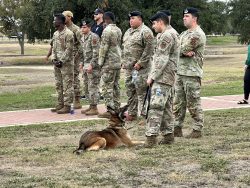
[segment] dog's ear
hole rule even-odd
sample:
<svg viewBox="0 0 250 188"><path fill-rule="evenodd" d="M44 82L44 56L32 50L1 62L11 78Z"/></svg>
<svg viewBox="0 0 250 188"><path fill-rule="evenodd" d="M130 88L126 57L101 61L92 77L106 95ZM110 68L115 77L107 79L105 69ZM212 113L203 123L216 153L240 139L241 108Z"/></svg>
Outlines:
<svg viewBox="0 0 250 188"><path fill-rule="evenodd" d="M128 105L126 105L124 106L119 109L119 113L118 116L121 121L125 121L124 120L126 117L124 113L127 111L128 107Z"/></svg>

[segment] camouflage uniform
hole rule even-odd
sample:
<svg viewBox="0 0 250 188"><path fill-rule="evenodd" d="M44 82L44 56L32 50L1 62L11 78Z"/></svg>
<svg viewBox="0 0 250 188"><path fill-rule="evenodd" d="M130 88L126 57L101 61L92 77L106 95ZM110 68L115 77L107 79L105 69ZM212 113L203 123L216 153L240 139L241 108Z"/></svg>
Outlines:
<svg viewBox="0 0 250 188"><path fill-rule="evenodd" d="M59 32L58 30L54 33L52 41L53 41L53 46L52 55L51 59L60 61L63 63L61 68L54 66L55 79L56 83L56 88L58 95L58 105L70 106L73 101L73 65L73 50L74 36L72 32L68 29L65 27L63 31Z"/></svg>
<svg viewBox="0 0 250 188"><path fill-rule="evenodd" d="M71 25L67 27L70 30L74 33L74 46L73 50L74 60L74 79L73 83L74 91L74 97L79 99L80 95L80 89L79 70L79 56L81 52L80 51L80 41L82 37L82 35L79 27L72 23Z"/></svg>
<svg viewBox="0 0 250 188"><path fill-rule="evenodd" d="M102 89L106 107L110 107L114 109L114 110L118 110L120 106L120 92L119 81L120 77L121 59L121 47L120 49L122 33L120 29L114 24L109 24L104 30L102 34L100 50L99 51L99 58L98 62L102 72L102 76L101 78L103 83L102 85Z"/></svg>
<svg viewBox="0 0 250 188"><path fill-rule="evenodd" d="M157 136L160 131L162 135L166 135L173 132L173 117L172 112L174 91L173 87L175 82L176 69L177 63L179 56L179 49L180 43L177 35L172 33L171 34L167 28L163 33L159 33L157 36L157 42L153 57L153 61L149 76L153 80L154 80L151 91L150 110L149 108L146 130L146 136Z"/></svg>
<svg viewBox="0 0 250 188"><path fill-rule="evenodd" d="M180 55L180 59L177 65L177 79L175 87L174 113L175 118L174 127L182 127L186 112L187 107L191 115L195 122L193 129L199 131L202 129L204 120L203 119L203 112L201 106L200 92L201 88L201 80L203 72L202 68L203 64L203 58L205 45L206 41L206 37L202 29L198 26L193 30L187 30L183 32L180 36L181 46ZM192 57L186 57L184 54L191 51L195 52L195 55Z"/></svg>
<svg viewBox="0 0 250 188"><path fill-rule="evenodd" d="M99 46L100 44L98 35L97 35L92 32L91 32L88 34L83 36L81 40L82 50L83 48L83 54L81 58L80 59L82 60L84 72L86 72L87 76L88 84L89 97L89 101L90 105L96 105L98 104L99 96L99 89L98 87L99 83L100 71L98 63L98 58ZM85 70L88 68L90 64L91 64L93 68L93 72L91 73L87 73Z"/></svg>
<svg viewBox="0 0 250 188"><path fill-rule="evenodd" d="M139 28L135 29L129 28L124 35L123 40L123 46L122 63L125 70L125 82L127 90L128 101L127 103L129 106L128 110L128 114L132 116L137 116L138 112L141 113L144 98L146 94L147 84L146 83L150 67L150 60L152 56L154 45L154 37L152 32L146 25L142 24ZM137 74L137 78L133 81L132 76L134 70L134 66L137 62L141 67Z"/></svg>

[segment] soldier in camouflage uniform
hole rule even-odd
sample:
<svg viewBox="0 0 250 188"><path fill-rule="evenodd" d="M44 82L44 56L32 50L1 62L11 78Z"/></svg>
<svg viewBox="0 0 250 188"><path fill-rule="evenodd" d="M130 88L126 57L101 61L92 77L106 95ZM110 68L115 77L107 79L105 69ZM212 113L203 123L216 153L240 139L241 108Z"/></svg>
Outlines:
<svg viewBox="0 0 250 188"><path fill-rule="evenodd" d="M91 31L91 21L87 20L86 21L82 21L81 27L83 35L82 40L81 38L81 43L83 50L83 57L79 58L81 59L81 69L83 69L83 72L86 72L88 79L89 102L90 105L89 108L85 109L81 111L82 114L91 115L97 115L98 111L97 106L99 98L99 89L98 87L99 83L100 71L98 63L99 43L99 36Z"/></svg>
<svg viewBox="0 0 250 188"><path fill-rule="evenodd" d="M197 22L199 17L198 10L195 8L188 8L183 12L184 18L183 17L184 25L189 29L185 31L180 35L181 48L180 53L180 59L177 65L177 79L175 87L175 99L174 103L175 129L174 134L179 137L183 136L182 132L182 128L187 108L195 122L193 127L193 131L186 137L191 138L197 138L202 136L201 132L203 125L203 112L201 106L200 92L201 90L201 80L203 72L202 68L203 66L203 62L204 50L206 41L206 37L203 31L199 26Z"/></svg>
<svg viewBox="0 0 250 188"><path fill-rule="evenodd" d="M177 35L170 33L167 27L169 24L169 20L166 14L161 12L155 14L150 20L152 24L153 29L158 33L157 37L156 46L153 57L153 61L151 69L148 78L147 82L148 86L151 86L151 96L146 128L146 147L154 147L157 143L157 137L160 131L163 137L159 144L170 144L174 142L173 127L173 117L172 113L173 97L173 88L175 81L176 69L177 63L179 56L179 49L180 43Z"/></svg>
<svg viewBox="0 0 250 188"><path fill-rule="evenodd" d="M126 31L123 38L122 66L125 71L125 81L127 92L128 100L127 104L129 105L128 109L127 120L132 120L136 119L137 115L141 113L144 98L145 98L147 86L146 83L150 67L150 59L152 55L154 46L153 44L154 38L152 31L145 25L144 25L141 12L137 11L134 11L129 14L130 20L130 24L131 28Z"/></svg>
<svg viewBox="0 0 250 188"><path fill-rule="evenodd" d="M101 69L102 74L101 78L103 83L102 85L102 89L106 107L107 107L107 112L98 115L98 117L103 118L109 118L111 114L109 109L115 110L113 111L118 111L120 104L120 92L119 81L120 77L121 59L121 41L122 33L120 29L114 24L115 20L115 15L111 12L105 12L104 19L106 26L102 34L98 63Z"/></svg>
<svg viewBox="0 0 250 188"><path fill-rule="evenodd" d="M53 65L54 63L54 68L56 84L56 88L58 95L58 103L56 107L57 108L51 109L52 112L56 112L59 114L69 113L70 111L70 106L72 102L73 104L73 67L74 69L73 60L73 53L74 35L65 25L65 17L61 14L55 16L55 26L57 30L54 34L52 39L53 43L52 55L51 57Z"/></svg>
<svg viewBox="0 0 250 188"><path fill-rule="evenodd" d="M75 109L79 109L81 108L80 99L80 89L79 70L79 62L80 42L82 35L79 27L75 25L72 21L73 17L73 13L70 11L64 11L63 14L64 15L66 19L65 23L68 29L72 31L74 34L74 46L73 50L74 62L74 79L73 83L74 91L74 107Z"/></svg>

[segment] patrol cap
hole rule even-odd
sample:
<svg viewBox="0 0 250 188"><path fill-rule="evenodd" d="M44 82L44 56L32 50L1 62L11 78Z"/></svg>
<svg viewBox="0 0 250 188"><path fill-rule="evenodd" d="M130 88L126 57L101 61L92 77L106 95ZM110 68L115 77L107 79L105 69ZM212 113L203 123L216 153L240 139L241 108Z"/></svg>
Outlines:
<svg viewBox="0 0 250 188"><path fill-rule="evenodd" d="M169 19L167 15L165 13L161 12L158 12L150 18L150 22L152 23L152 22L157 20L160 19L164 20L168 25L169 23Z"/></svg>
<svg viewBox="0 0 250 188"><path fill-rule="evenodd" d="M128 16L129 18L134 16L138 16L142 18L143 19L142 13L139 11L133 11L129 13Z"/></svg>
<svg viewBox="0 0 250 188"><path fill-rule="evenodd" d="M81 22L80 27L85 26L85 25L89 27L92 25L92 20L88 19L85 19L81 20Z"/></svg>
<svg viewBox="0 0 250 188"><path fill-rule="evenodd" d="M199 17L199 10L197 8L189 7L187 8L183 11L183 15L186 14L191 14L196 17Z"/></svg>
<svg viewBox="0 0 250 188"><path fill-rule="evenodd" d="M168 10L161 10L157 12L157 13L161 12L167 15L167 16L171 16L172 15L170 11Z"/></svg>
<svg viewBox="0 0 250 188"><path fill-rule="evenodd" d="M104 15L104 19L108 17L109 18L114 22L115 20L115 16L113 12L107 11L109 12L105 12Z"/></svg>
<svg viewBox="0 0 250 188"><path fill-rule="evenodd" d="M73 17L73 13L70 11L65 11L62 13L66 18L66 16L74 18Z"/></svg>
<svg viewBox="0 0 250 188"><path fill-rule="evenodd" d="M96 10L95 8L94 14L104 14L104 11L102 9L98 8Z"/></svg>

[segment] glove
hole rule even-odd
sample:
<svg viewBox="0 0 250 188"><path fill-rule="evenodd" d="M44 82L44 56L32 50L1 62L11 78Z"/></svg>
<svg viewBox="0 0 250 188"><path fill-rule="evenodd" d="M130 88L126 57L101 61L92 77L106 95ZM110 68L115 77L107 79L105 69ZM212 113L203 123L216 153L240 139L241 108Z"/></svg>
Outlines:
<svg viewBox="0 0 250 188"><path fill-rule="evenodd" d="M63 63L60 61L54 60L52 61L54 65L58 68L61 68Z"/></svg>

